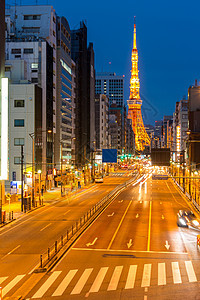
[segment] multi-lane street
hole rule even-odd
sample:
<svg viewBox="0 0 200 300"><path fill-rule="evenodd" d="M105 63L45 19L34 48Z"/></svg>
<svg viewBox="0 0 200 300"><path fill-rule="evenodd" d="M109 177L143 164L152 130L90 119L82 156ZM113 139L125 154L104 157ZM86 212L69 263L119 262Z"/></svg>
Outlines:
<svg viewBox="0 0 200 300"><path fill-rule="evenodd" d="M0 272L2 285L7 296L13 296L26 295L25 299L144 299L181 299L185 293L189 299L198 299L200 274L199 261L200 257L196 242L199 231L188 228L181 228L177 226L177 213L179 209L190 209L183 196L174 185L171 180L154 180L150 177L141 185L131 186L120 193L114 200L89 227L57 265L48 273L30 274L30 266L24 266L24 262L12 275L8 271L8 260ZM75 207L78 211L82 207L86 209L91 201L95 201L100 194L101 189L109 189L111 182L116 183L116 178L109 178L109 185L106 181L100 186L96 187L81 196L74 201L67 204L60 202L51 209L58 212L54 225L50 225L44 230L48 229L48 240L53 241L56 235L52 232L57 226L60 232L66 225L62 224L63 212L60 207L65 208L65 213L69 211L67 223L77 218ZM29 257L35 262L34 258L40 253L47 241L47 233L41 233L41 246ZM25 253L20 253L20 247L10 254L11 261L20 261L20 255L26 257ZM53 211L50 219L47 215L40 225L40 230L52 222ZM31 231L31 238L38 234L39 228L35 234ZM6 257L1 256L1 266ZM40 216L33 223L40 223ZM24 243L29 243L28 238ZM31 254L31 242L29 248ZM50 212L51 208L47 207Z"/></svg>

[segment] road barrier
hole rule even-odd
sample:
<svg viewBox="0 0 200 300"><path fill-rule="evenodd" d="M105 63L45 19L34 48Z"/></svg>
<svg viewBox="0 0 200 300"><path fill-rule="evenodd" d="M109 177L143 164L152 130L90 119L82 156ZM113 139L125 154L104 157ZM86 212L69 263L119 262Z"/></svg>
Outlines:
<svg viewBox="0 0 200 300"><path fill-rule="evenodd" d="M122 184L118 186L112 191L98 202L91 208L74 224L51 246L42 254L40 256L40 261L39 265L34 272L45 272L51 269L72 245L75 241L86 229L109 204L113 201L115 197L134 182L139 176L139 174L136 174L135 177Z"/></svg>

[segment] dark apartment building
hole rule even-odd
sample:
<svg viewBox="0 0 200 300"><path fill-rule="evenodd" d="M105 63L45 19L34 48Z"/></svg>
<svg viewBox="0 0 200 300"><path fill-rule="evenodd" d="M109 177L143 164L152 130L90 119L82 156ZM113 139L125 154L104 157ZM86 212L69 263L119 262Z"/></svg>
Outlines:
<svg viewBox="0 0 200 300"><path fill-rule="evenodd" d="M95 112L95 81L94 58L94 52L92 43L91 42L87 48L87 28L83 21L82 23L81 21L79 29L71 31L71 44L72 58L76 65L76 100L75 119L76 117L75 126L75 142L76 146L75 156L76 166L81 167L91 162L91 154L90 154L93 149L93 145L95 141L95 118L94 120Z"/></svg>

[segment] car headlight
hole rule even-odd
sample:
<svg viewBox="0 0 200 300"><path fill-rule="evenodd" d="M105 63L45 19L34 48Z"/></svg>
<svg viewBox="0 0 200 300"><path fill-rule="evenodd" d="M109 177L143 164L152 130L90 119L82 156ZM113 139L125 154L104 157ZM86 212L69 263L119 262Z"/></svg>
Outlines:
<svg viewBox="0 0 200 300"><path fill-rule="evenodd" d="M180 219L180 221L181 225L186 226L188 224L184 221L186 220Z"/></svg>
<svg viewBox="0 0 200 300"><path fill-rule="evenodd" d="M197 220L193 220L192 222L194 226L199 226L199 222Z"/></svg>

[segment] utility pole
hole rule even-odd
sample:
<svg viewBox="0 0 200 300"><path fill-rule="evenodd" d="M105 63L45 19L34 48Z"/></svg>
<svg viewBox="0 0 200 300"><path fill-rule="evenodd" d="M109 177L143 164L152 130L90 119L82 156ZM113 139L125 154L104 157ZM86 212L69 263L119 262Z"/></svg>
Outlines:
<svg viewBox="0 0 200 300"><path fill-rule="evenodd" d="M61 141L61 198L63 195L63 187L62 189L63 183L62 173L63 163L63 146Z"/></svg>
<svg viewBox="0 0 200 300"><path fill-rule="evenodd" d="M24 201L23 194L23 170L24 158L23 145L21 145L21 211L23 212Z"/></svg>

